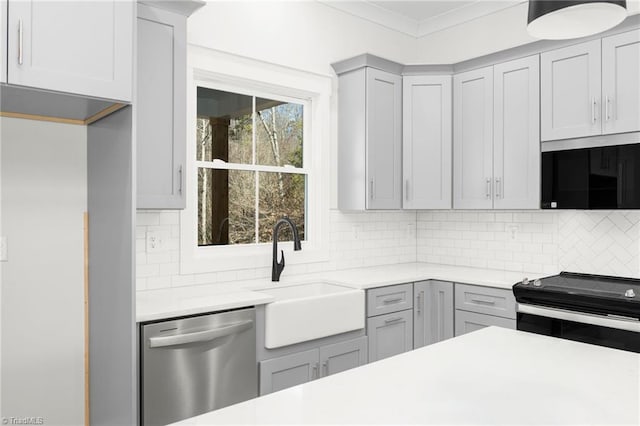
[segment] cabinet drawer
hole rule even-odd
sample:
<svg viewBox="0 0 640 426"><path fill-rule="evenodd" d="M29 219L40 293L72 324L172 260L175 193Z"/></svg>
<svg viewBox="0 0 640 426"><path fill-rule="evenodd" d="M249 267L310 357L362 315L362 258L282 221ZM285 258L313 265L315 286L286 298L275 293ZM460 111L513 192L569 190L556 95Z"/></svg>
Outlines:
<svg viewBox="0 0 640 426"><path fill-rule="evenodd" d="M456 310L455 315L455 336L459 336L471 332L490 326L495 326L512 329L516 330L516 320L471 312Z"/></svg>
<svg viewBox="0 0 640 426"><path fill-rule="evenodd" d="M398 285L384 287L368 290L367 295L367 316L370 317L379 315L413 308L413 284L402 284Z"/></svg>
<svg viewBox="0 0 640 426"><path fill-rule="evenodd" d="M455 284L455 307L457 309L514 319L516 318L515 299L511 290L491 288L478 286L459 284Z"/></svg>

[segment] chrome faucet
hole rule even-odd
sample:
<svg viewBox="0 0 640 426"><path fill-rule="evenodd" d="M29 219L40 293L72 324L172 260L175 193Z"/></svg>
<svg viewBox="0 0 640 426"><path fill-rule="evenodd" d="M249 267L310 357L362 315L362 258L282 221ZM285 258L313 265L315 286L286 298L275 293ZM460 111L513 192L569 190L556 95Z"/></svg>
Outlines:
<svg viewBox="0 0 640 426"><path fill-rule="evenodd" d="M273 246L272 269L272 282L278 282L281 274L285 266L284 252L281 250L282 259L278 262L278 235L280 227L285 224L288 224L292 231L293 235L294 251L298 251L302 249L296 225L287 217L283 217L277 221L273 229Z"/></svg>

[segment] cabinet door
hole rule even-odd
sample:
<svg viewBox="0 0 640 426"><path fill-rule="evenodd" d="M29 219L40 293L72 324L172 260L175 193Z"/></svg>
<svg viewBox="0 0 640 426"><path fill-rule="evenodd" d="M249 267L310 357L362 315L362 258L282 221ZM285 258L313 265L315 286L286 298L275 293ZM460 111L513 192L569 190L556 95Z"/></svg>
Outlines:
<svg viewBox="0 0 640 426"><path fill-rule="evenodd" d="M401 117L402 77L372 68L367 68L366 73L367 82L366 93L366 169L368 193L366 209L401 209L401 125Z"/></svg>
<svg viewBox="0 0 640 426"><path fill-rule="evenodd" d="M260 395L263 395L308 382L318 377L319 371L319 354L318 349L311 350L281 357L260 362Z"/></svg>
<svg viewBox="0 0 640 426"><path fill-rule="evenodd" d="M321 367L320 375L323 377L363 365L367 363L367 337L363 336L359 338L321 347L319 351L319 356Z"/></svg>
<svg viewBox="0 0 640 426"><path fill-rule="evenodd" d="M186 116L184 112L186 105L186 17L144 5L138 5L137 34L138 51L137 58L138 76L136 102L137 110L137 207L143 209L172 209L185 207L185 200L182 189L183 185L183 170L186 153Z"/></svg>
<svg viewBox="0 0 640 426"><path fill-rule="evenodd" d="M600 100L601 94L601 40L594 40L541 54L541 137L543 141L582 137L601 134Z"/></svg>
<svg viewBox="0 0 640 426"><path fill-rule="evenodd" d="M0 0L0 46L2 47L0 50L2 53L0 56L0 83L7 83L7 77L6 73L7 69L7 29L7 2Z"/></svg>
<svg viewBox="0 0 640 426"><path fill-rule="evenodd" d="M448 339L454 336L454 324L453 320L454 308L453 298L454 294L454 283L431 280L430 281L415 283L414 288L415 299L414 318L414 348L420 347Z"/></svg>
<svg viewBox="0 0 640 426"><path fill-rule="evenodd" d="M460 310L456 310L455 315L455 336L459 336L471 332L490 326L495 326L512 329L516 330L516 320L499 317Z"/></svg>
<svg viewBox="0 0 640 426"><path fill-rule="evenodd" d="M603 133L607 134L627 132L640 131L640 29L608 37L602 39L602 59Z"/></svg>
<svg viewBox="0 0 640 426"><path fill-rule="evenodd" d="M407 310L369 318L367 321L367 332L369 343L369 362L371 362L408 351L413 349L413 310Z"/></svg>
<svg viewBox="0 0 640 426"><path fill-rule="evenodd" d="M454 176L454 197L453 206L457 209L492 209L493 137L493 67L488 67L471 71L454 76Z"/></svg>
<svg viewBox="0 0 640 426"><path fill-rule="evenodd" d="M539 113L539 55L525 58L504 63L494 66L494 123L493 130L494 152L493 168L494 186L494 209L536 209L540 207L540 162Z"/></svg>
<svg viewBox="0 0 640 426"><path fill-rule="evenodd" d="M24 0L9 2L8 13L8 83L115 100L130 101L132 96L133 33L135 12L134 2L117 0L61 2L53 1Z"/></svg>
<svg viewBox="0 0 640 426"><path fill-rule="evenodd" d="M451 97L451 76L404 76L403 81L403 176L404 186L403 209L451 209L452 160Z"/></svg>

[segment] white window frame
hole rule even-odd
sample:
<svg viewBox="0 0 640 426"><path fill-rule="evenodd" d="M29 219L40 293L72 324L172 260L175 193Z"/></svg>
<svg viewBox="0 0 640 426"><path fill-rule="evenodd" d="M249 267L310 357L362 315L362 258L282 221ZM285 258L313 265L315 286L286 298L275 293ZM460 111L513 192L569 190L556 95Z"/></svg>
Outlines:
<svg viewBox="0 0 640 426"><path fill-rule="evenodd" d="M185 165L187 196L186 208L180 214L180 273L203 273L267 267L271 266L272 247L271 243L197 247L197 176L198 164L195 151L198 86L253 96L285 100L304 104L303 168L295 171L304 170L307 177L305 239L302 243L303 251L293 253L291 241L279 243L279 247L285 251L287 264L304 264L329 260L328 236L329 196L329 158L331 78L194 46L189 46L187 100L187 160ZM251 166L252 171L257 167L270 171L268 166Z"/></svg>

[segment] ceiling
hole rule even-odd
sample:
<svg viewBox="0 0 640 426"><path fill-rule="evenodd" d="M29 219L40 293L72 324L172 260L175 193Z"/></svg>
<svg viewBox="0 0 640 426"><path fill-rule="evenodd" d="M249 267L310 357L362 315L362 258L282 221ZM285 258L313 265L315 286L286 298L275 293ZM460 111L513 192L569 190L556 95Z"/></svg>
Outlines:
<svg viewBox="0 0 640 426"><path fill-rule="evenodd" d="M415 37L421 37L437 31L463 23L525 2L526 0L416 0L411 1L391 0L380 1L368 0L348 0L344 1L330 0L318 0L324 4L405 34Z"/></svg>
<svg viewBox="0 0 640 426"><path fill-rule="evenodd" d="M417 38L485 16L526 2L528 0L414 0L410 1L396 0L316 0L326 5L394 30ZM629 15L640 14L640 0L627 0L627 7Z"/></svg>

